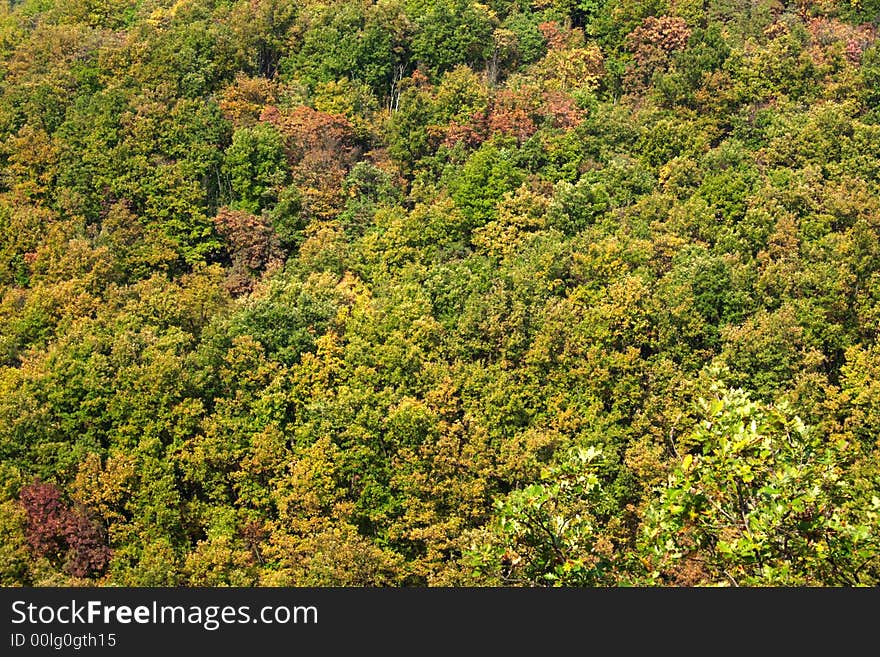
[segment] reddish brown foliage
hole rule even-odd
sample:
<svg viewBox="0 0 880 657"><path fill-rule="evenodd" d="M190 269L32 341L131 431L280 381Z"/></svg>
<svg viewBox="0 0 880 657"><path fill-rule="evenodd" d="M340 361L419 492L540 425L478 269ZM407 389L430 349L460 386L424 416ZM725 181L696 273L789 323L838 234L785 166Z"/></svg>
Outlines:
<svg viewBox="0 0 880 657"><path fill-rule="evenodd" d="M535 95L518 90L503 89L497 93L492 103L488 119L488 126L490 133L498 133L515 136L521 144L537 131L537 126L532 117L541 110L536 104Z"/></svg>
<svg viewBox="0 0 880 657"><path fill-rule="evenodd" d="M254 272L263 269L268 263L281 257L281 253L277 238L269 222L265 219L243 211L237 211L222 207L213 221L219 233L227 239L230 245L233 259Z"/></svg>
<svg viewBox="0 0 880 657"><path fill-rule="evenodd" d="M422 70L417 68L410 77L411 83L418 87L423 87L430 86L430 79Z"/></svg>
<svg viewBox="0 0 880 657"><path fill-rule="evenodd" d="M627 46L635 53L636 61L640 62L651 54L652 50L659 50L667 53L684 48L686 45L691 33L685 20L680 17L663 16L659 17L646 17L641 24L626 37Z"/></svg>
<svg viewBox="0 0 880 657"><path fill-rule="evenodd" d="M549 21L538 24L538 28L546 40L548 49L562 49L567 47L572 37L571 31L567 30L556 21Z"/></svg>
<svg viewBox="0 0 880 657"><path fill-rule="evenodd" d="M299 163L303 160L309 158L320 161L332 158L338 158L344 161L352 161L356 155L355 148L355 133L349 120L342 114L331 114L319 111L306 106L300 106L291 111L282 113L276 106L267 106L261 114L260 120L272 123L287 140L288 154L292 164Z"/></svg>
<svg viewBox="0 0 880 657"><path fill-rule="evenodd" d="M487 113L475 113L467 124L452 123L446 128L443 144L450 147L457 143L462 142L469 147L477 146L492 135L498 134L514 136L520 144L534 135L540 127L544 126L567 130L579 124L583 118L583 112L576 105L571 97L560 91L542 91L536 87L524 87L517 89L502 89L491 99Z"/></svg>
<svg viewBox="0 0 880 657"><path fill-rule="evenodd" d="M876 29L870 24L856 26L843 23L836 19L823 17L814 17L807 20L807 28L811 37L810 54L814 62L822 65L834 59L836 47L845 42L844 55L849 62L855 64L859 63L865 49L873 43L876 38Z"/></svg>
<svg viewBox="0 0 880 657"><path fill-rule="evenodd" d="M38 557L55 557L63 552L65 545L64 538L66 523L67 507L62 501L60 491L53 485L36 481L31 484L22 488L20 495L20 500L27 514L26 533L26 539L31 549Z"/></svg>
<svg viewBox="0 0 880 657"><path fill-rule="evenodd" d="M458 143L463 143L466 147L471 148L479 146L486 138L488 129L487 116L485 112L478 112L471 116L470 121L464 125L454 122L450 123L446 130L443 142L444 146L451 147Z"/></svg>
<svg viewBox="0 0 880 657"><path fill-rule="evenodd" d="M44 484L38 480L21 489L20 500L26 514L26 539L34 555L60 563L66 556L65 571L76 577L86 577L102 572L110 562L111 553L99 524L93 520L84 508L71 509L63 500L61 491L53 484Z"/></svg>
<svg viewBox="0 0 880 657"><path fill-rule="evenodd" d="M293 181L300 189L303 200L303 211L319 219L330 219L340 210L343 200L340 191L342 182L350 169L356 162L359 154L352 125L344 115L322 112L303 105L289 112L283 112L271 105L261 112L260 120L271 123L285 138L287 156L291 166Z"/></svg>
<svg viewBox="0 0 880 657"><path fill-rule="evenodd" d="M250 291L257 274L282 263L283 255L278 239L270 223L266 218L256 216L246 212L221 208L213 220L218 232L226 239L229 245L229 251L233 266L227 286L232 294L237 295Z"/></svg>
<svg viewBox="0 0 880 657"><path fill-rule="evenodd" d="M668 68L671 53L685 48L691 33L685 20L680 17L662 16L645 18L640 26L634 29L626 38L626 44L633 54L634 62L627 72L626 83L631 88L637 88L648 83L654 72Z"/></svg>
<svg viewBox="0 0 880 657"><path fill-rule="evenodd" d="M110 561L111 553L100 526L95 522L84 509L68 511L64 529L64 535L70 550L70 554L64 569L71 575L82 578L103 571Z"/></svg>
<svg viewBox="0 0 880 657"><path fill-rule="evenodd" d="M541 106L543 114L551 123L554 128L566 130L575 127L580 124L583 119L583 111L577 107L573 98L559 91L544 91Z"/></svg>

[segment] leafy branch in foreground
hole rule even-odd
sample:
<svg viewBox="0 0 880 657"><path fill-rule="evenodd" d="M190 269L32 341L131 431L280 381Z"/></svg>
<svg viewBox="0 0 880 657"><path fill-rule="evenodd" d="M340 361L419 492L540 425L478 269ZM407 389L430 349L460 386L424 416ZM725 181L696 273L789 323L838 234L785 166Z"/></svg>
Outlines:
<svg viewBox="0 0 880 657"><path fill-rule="evenodd" d="M866 486L876 486L877 469L870 470L854 445L846 440L830 440L803 422L786 404L768 405L752 401L744 390L724 390L715 385L712 398L699 401L704 417L683 443L690 448L675 464L667 483L645 513L642 547L654 581L683 584L708 583L739 586L876 585L880 571L880 539L877 532L880 497L863 494Z"/></svg>

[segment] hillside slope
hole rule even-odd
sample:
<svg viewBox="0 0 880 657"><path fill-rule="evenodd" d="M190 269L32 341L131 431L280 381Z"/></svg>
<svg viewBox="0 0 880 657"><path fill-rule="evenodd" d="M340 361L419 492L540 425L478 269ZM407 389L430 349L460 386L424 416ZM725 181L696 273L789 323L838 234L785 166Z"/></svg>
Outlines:
<svg viewBox="0 0 880 657"><path fill-rule="evenodd" d="M0 8L0 584L169 586L652 585L877 585L880 581L880 59L878 0L705 0L497 0L483 4L467 0L23 0Z"/></svg>

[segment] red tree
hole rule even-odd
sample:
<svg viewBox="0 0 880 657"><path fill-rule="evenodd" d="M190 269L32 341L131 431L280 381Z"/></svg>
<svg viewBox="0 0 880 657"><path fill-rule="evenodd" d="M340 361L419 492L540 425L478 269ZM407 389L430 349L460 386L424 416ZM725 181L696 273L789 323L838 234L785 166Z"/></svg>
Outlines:
<svg viewBox="0 0 880 657"><path fill-rule="evenodd" d="M54 485L37 480L21 489L20 500L26 512L26 540L35 556L46 558L57 565L64 563L64 571L78 579L101 573L109 564L111 553L100 524L93 519L85 508L72 509L63 500L62 492Z"/></svg>

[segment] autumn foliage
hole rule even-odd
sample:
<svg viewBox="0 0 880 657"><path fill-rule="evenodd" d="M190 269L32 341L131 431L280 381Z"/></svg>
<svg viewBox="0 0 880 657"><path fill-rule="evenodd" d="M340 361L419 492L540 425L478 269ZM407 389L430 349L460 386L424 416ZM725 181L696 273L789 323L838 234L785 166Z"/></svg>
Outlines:
<svg viewBox="0 0 880 657"><path fill-rule="evenodd" d="M880 55L877 0L780 2L372 0L89 1L29 0L0 6L0 584L36 586L877 586L880 582Z"/></svg>
<svg viewBox="0 0 880 657"><path fill-rule="evenodd" d="M84 508L71 507L63 501L61 491L53 485L37 481L21 489L20 500L26 514L26 539L34 555L63 565L64 571L74 577L83 578L100 575L109 563L111 553L102 529Z"/></svg>

